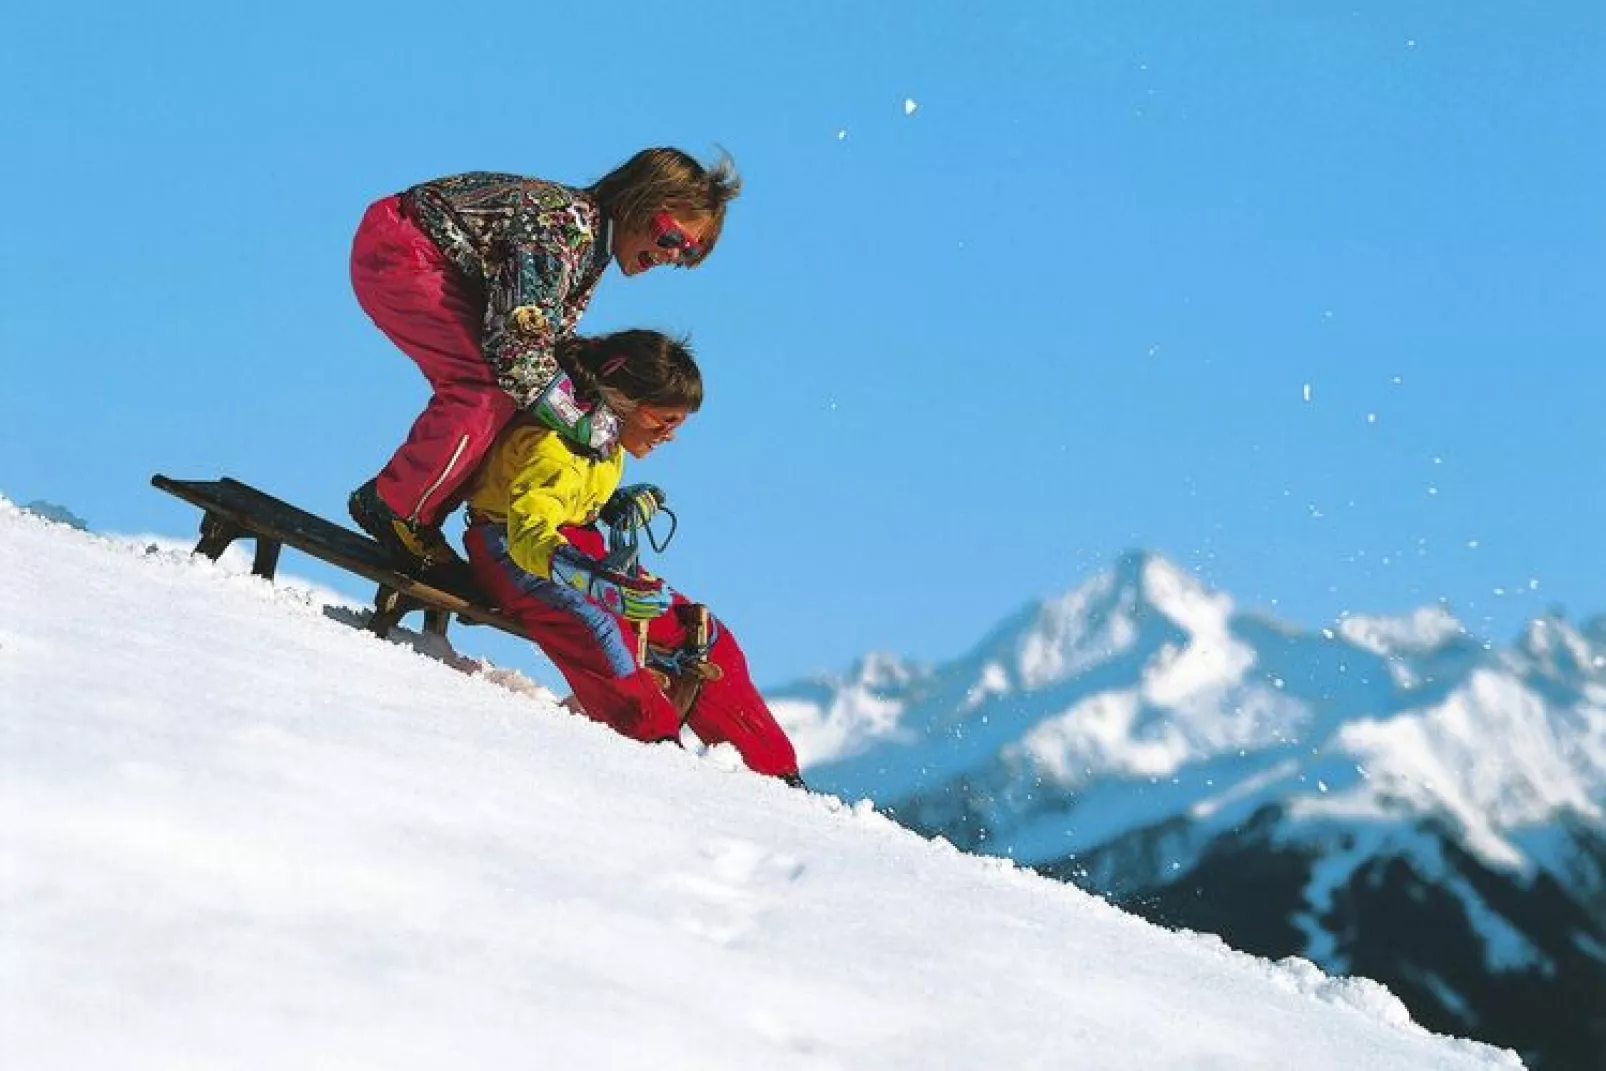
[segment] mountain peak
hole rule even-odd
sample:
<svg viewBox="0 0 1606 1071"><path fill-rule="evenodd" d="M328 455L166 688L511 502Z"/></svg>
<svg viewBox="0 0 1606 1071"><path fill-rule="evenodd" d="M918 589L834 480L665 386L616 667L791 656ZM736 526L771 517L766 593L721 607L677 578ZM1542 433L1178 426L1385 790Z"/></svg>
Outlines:
<svg viewBox="0 0 1606 1071"><path fill-rule="evenodd" d="M1338 625L1337 631L1354 645L1384 656L1392 654L1426 654L1471 638L1465 626L1444 607L1435 605L1418 608L1408 614L1390 616L1376 615L1357 615L1345 617Z"/></svg>
<svg viewBox="0 0 1606 1071"><path fill-rule="evenodd" d="M1112 565L1111 570L1118 585L1131 587L1144 592L1157 583L1164 585L1170 582L1172 577L1189 577L1186 571L1158 552L1141 548L1130 548L1118 555Z"/></svg>
<svg viewBox="0 0 1606 1071"><path fill-rule="evenodd" d="M848 675L849 682L872 691L882 691L902 688L919 676L919 668L889 652L873 651L863 656L851 669Z"/></svg>
<svg viewBox="0 0 1606 1071"><path fill-rule="evenodd" d="M1155 639L1157 629L1183 641L1191 637L1224 635L1232 608L1231 598L1211 591L1196 578L1161 555L1136 548L1122 553L1110 566L1063 595L1043 601L1009 627L991 643L994 658L1004 657L1015 664L1022 686L1033 688L1068 678Z"/></svg>
<svg viewBox="0 0 1606 1071"><path fill-rule="evenodd" d="M1118 555L1113 564L1113 569L1116 575L1122 582L1141 586L1143 577L1151 563L1168 564L1162 556L1153 551L1141 548L1129 548Z"/></svg>
<svg viewBox="0 0 1606 1071"><path fill-rule="evenodd" d="M1578 677L1589 678L1599 676L1606 667L1606 657L1596 651L1588 636L1556 612L1533 618L1515 644L1516 650L1553 677Z"/></svg>
<svg viewBox="0 0 1606 1071"><path fill-rule="evenodd" d="M1099 574L1066 598L1072 602L1079 593L1098 591L1105 606L1119 606L1137 620L1157 615L1191 634L1220 631L1232 609L1232 600L1227 595L1212 590L1190 572L1159 553L1142 549L1130 549L1118 556L1110 568Z"/></svg>

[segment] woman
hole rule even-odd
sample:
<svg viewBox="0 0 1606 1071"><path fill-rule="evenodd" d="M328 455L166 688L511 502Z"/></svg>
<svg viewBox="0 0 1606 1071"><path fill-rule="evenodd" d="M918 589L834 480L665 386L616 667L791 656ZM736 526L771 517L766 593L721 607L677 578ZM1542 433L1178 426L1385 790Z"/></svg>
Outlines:
<svg viewBox="0 0 1606 1071"><path fill-rule="evenodd" d="M501 429L521 410L598 456L612 450L618 434L617 416L605 403L585 404L554 355L557 344L573 332L610 260L629 278L663 265L695 268L713 250L722 229L726 207L741 184L728 157L709 170L676 148L645 149L591 186L582 189L518 175L476 172L426 182L370 205L354 238L350 272L359 303L380 329L422 369L434 393L403 444L377 476L352 493L348 507L355 522L406 563L428 569L455 559L438 527Z"/></svg>

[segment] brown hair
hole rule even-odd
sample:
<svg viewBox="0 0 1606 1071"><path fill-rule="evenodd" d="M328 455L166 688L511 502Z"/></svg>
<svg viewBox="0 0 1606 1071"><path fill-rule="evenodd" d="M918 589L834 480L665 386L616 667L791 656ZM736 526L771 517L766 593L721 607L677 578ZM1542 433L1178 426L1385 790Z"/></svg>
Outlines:
<svg viewBox="0 0 1606 1071"><path fill-rule="evenodd" d="M687 223L707 221L696 260L688 261L689 267L701 262L714 247L722 230L726 205L740 193L741 181L731 157L722 150L715 166L710 170L680 149L659 147L642 150L590 187L606 214L626 230L638 231L644 229L653 215L667 210Z"/></svg>
<svg viewBox="0 0 1606 1071"><path fill-rule="evenodd" d="M600 398L619 413L641 405L682 407L692 413L699 409L703 400L703 383L700 371L684 339L672 339L656 331L635 329L598 336L571 336L557 342L557 358L569 373L581 397Z"/></svg>

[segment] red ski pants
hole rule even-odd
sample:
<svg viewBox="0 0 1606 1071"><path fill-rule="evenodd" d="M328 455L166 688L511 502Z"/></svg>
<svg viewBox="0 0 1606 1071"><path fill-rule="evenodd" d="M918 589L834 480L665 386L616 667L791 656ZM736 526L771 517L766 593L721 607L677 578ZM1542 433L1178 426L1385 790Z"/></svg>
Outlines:
<svg viewBox="0 0 1606 1071"><path fill-rule="evenodd" d="M481 348L485 299L479 288L455 269L427 236L406 216L399 195L376 201L366 212L353 240L351 279L360 305L382 331L417 364L433 388L432 397L401 446L376 478L380 498L401 516L438 525L455 500L454 493L473 474L498 433L515 414L516 402L498 386Z"/></svg>
<svg viewBox="0 0 1606 1071"><path fill-rule="evenodd" d="M480 584L502 612L514 617L564 676L587 715L634 739L649 742L679 738L680 714L637 660L638 625L614 616L573 589L526 572L507 556L505 527L484 523L473 525L464 536L471 565ZM720 627L708 660L721 669L721 679L705 681L685 723L707 744L732 743L748 766L758 773L786 777L799 773L794 748L754 686L744 655L730 630ZM648 639L655 644L676 649L686 641L686 630L673 610L649 623ZM581 551L599 560L605 551L601 535L593 526L564 528L564 535ZM689 601L676 592L676 606Z"/></svg>

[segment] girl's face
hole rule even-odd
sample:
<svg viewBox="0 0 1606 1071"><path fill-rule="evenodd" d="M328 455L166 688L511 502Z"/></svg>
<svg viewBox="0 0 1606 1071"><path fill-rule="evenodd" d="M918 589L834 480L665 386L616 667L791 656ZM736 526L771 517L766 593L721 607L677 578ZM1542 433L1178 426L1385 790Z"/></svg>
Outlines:
<svg viewBox="0 0 1606 1071"><path fill-rule="evenodd" d="M643 227L631 231L616 225L613 240L613 254L624 275L633 276L664 264L689 265L698 261L704 232L708 229L708 221L684 220L668 212L660 212L650 218Z"/></svg>
<svg viewBox="0 0 1606 1071"><path fill-rule="evenodd" d="M620 415L620 445L636 459L644 458L657 447L672 440L676 432L689 416L686 407L676 406L637 405Z"/></svg>

